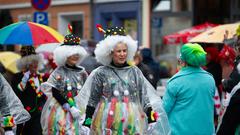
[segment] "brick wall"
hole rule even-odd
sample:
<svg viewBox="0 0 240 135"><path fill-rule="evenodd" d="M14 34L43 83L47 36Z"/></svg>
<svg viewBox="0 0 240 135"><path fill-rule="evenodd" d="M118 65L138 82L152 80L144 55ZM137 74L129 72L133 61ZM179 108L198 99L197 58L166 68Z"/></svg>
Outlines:
<svg viewBox="0 0 240 135"><path fill-rule="evenodd" d="M83 12L84 14L83 18L84 22L84 38L89 39L90 39L90 28L89 26L91 17L90 14L90 5L87 3L83 4L79 4L65 5L51 6L44 12L48 12L50 14L49 25L50 26L55 29L58 30L58 15L59 13L76 12ZM26 8L10 9L10 12L12 16L14 22L17 22L18 20L18 16L20 15L27 14L31 14L33 17L33 13L37 10L32 7L28 7ZM11 1L13 0L7 0L10 2L6 2L6 0L0 0L0 5L7 4L11 4L19 2L23 2L23 3L31 1L29 0L14 0L14 2ZM65 27L67 26L62 26Z"/></svg>

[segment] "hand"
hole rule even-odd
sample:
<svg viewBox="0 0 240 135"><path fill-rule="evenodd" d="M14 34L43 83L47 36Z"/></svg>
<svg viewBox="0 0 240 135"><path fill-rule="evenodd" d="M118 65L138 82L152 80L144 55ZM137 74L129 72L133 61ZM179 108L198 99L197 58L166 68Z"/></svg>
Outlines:
<svg viewBox="0 0 240 135"><path fill-rule="evenodd" d="M147 134L148 132L148 134L152 134L152 133L155 128L157 122L153 122L153 123L148 124Z"/></svg>
<svg viewBox="0 0 240 135"><path fill-rule="evenodd" d="M69 111L71 107L70 106L68 103L64 103L62 107L63 107L64 110Z"/></svg>
<svg viewBox="0 0 240 135"><path fill-rule="evenodd" d="M80 118L80 110L73 106L74 107L71 107L69 111L70 111L74 119Z"/></svg>
<svg viewBox="0 0 240 135"><path fill-rule="evenodd" d="M224 39L228 39L229 31L227 30L225 30L224 37Z"/></svg>
<svg viewBox="0 0 240 135"><path fill-rule="evenodd" d="M28 72L25 72L23 78L22 77L22 82L26 84L30 76L30 71L26 71Z"/></svg>
<svg viewBox="0 0 240 135"><path fill-rule="evenodd" d="M7 131L6 130L4 135L14 135L14 132L11 130Z"/></svg>
<svg viewBox="0 0 240 135"><path fill-rule="evenodd" d="M90 135L90 128L86 126L81 126L81 130L80 128L81 132L81 135Z"/></svg>

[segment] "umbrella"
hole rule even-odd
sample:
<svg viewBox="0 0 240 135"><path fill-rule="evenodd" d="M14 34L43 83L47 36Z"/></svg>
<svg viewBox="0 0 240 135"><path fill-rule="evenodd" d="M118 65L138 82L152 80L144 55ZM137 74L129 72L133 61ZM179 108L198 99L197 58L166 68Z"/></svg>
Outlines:
<svg viewBox="0 0 240 135"><path fill-rule="evenodd" d="M0 52L0 61L5 68L13 73L17 73L18 71L17 67L16 66L16 61L22 57L18 54L13 52L4 51L6 52Z"/></svg>
<svg viewBox="0 0 240 135"><path fill-rule="evenodd" d="M52 53L56 48L57 47L61 45L61 43L48 43L46 44L42 44L37 47L36 50L37 53L46 52Z"/></svg>
<svg viewBox="0 0 240 135"><path fill-rule="evenodd" d="M63 41L64 39L64 37L59 33L52 28L51 27L36 23L32 22L27 22L24 21L20 22L14 23L0 29L0 44L13 44L32 45L38 45L46 43L58 43Z"/></svg>
<svg viewBox="0 0 240 135"><path fill-rule="evenodd" d="M236 31L238 27L240 24L240 23L232 23L234 24L230 24L220 25L211 29L207 31L202 33L190 40L190 42L201 43L224 43L224 36L226 33L227 30L228 36L226 37L227 41L228 39L232 39L236 33Z"/></svg>
<svg viewBox="0 0 240 135"><path fill-rule="evenodd" d="M178 32L168 35L164 36L163 39L163 43L166 44L178 44L185 43L189 42L190 39L205 31L214 27L218 25L216 24L214 24L206 22L206 23L194 26L190 28L182 30Z"/></svg>

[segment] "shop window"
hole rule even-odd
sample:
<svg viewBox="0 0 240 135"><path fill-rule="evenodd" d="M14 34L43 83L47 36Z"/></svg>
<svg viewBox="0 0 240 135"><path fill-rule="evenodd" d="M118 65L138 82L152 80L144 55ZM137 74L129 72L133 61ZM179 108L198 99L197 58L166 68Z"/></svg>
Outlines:
<svg viewBox="0 0 240 135"><path fill-rule="evenodd" d="M79 21L71 21L71 24L74 29L73 30L73 34L78 35L81 39L83 36L83 21L81 20L77 20Z"/></svg>

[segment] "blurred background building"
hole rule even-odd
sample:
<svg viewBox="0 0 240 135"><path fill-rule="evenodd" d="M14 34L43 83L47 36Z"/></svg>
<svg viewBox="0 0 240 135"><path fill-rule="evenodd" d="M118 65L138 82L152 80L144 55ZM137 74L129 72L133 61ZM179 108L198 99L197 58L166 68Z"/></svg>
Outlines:
<svg viewBox="0 0 240 135"><path fill-rule="evenodd" d="M238 21L240 18L240 0L7 0L0 0L0 28L17 21L34 21L40 23L46 24L57 30L64 35L67 33L67 24L70 23L74 28L74 33L80 36L82 39L98 41L102 39L103 35L96 30L95 25L100 24L105 28L108 26L124 26L126 29L128 34L138 41L139 45L151 48L153 54L156 58L166 54L171 54L175 57L178 46L174 45L164 45L162 41L163 36L201 23L208 22L219 24L234 22ZM49 7L42 11L40 11L33 7L32 2L39 2L39 4L50 1ZM7 46L0 46L0 50L15 50L19 47Z"/></svg>

